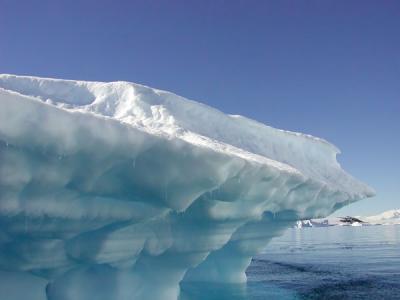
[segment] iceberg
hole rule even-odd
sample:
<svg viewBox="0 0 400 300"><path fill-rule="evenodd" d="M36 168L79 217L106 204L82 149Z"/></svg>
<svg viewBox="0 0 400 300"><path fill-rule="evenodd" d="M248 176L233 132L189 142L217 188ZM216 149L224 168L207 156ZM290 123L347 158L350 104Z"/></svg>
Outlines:
<svg viewBox="0 0 400 300"><path fill-rule="evenodd" d="M225 114L213 108L171 93L128 82L91 82L8 75L0 75L0 293L9 295L7 299L55 300L123 299L174 300L184 298L184 287L194 283L225 284L245 284L245 271L254 255L262 251L270 240L300 220L324 217L347 204L374 195L374 191L345 172L336 160L339 150L325 140L308 135L276 129L241 116Z"/></svg>

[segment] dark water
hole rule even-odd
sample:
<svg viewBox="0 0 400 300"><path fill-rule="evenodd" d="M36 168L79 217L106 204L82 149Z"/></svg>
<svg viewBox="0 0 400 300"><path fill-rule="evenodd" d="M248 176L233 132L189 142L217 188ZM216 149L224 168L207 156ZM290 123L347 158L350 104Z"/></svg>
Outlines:
<svg viewBox="0 0 400 300"><path fill-rule="evenodd" d="M291 229L283 236L271 242L264 254L255 258L247 271L248 278L247 295L246 299L346 299L400 299L400 226L370 226L366 227L338 227Z"/></svg>
<svg viewBox="0 0 400 300"><path fill-rule="evenodd" d="M285 235L272 241L263 254L254 259L247 271L248 281L247 286L212 285L208 284L184 287L187 293L184 299L193 300L254 300L277 299L281 300L348 299L368 299L373 300L400 299L400 225L396 226L338 227L291 229L287 231Z"/></svg>

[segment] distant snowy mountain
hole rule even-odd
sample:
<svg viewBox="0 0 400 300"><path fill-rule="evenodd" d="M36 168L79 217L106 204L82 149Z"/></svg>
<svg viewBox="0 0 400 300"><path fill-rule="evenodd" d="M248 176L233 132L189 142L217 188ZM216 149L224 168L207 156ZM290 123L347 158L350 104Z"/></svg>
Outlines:
<svg viewBox="0 0 400 300"><path fill-rule="evenodd" d="M332 217L325 219L321 219L303 220L297 221L294 227L297 228L320 227L339 226L359 226L382 225L400 225L400 209L393 209L395 210L390 210L377 215L369 216L365 216L349 217L351 216L343 217Z"/></svg>
<svg viewBox="0 0 400 300"><path fill-rule="evenodd" d="M400 209L395 209L397 210L390 210L377 215L365 217L361 219L367 222L374 225L389 225L400 224Z"/></svg>

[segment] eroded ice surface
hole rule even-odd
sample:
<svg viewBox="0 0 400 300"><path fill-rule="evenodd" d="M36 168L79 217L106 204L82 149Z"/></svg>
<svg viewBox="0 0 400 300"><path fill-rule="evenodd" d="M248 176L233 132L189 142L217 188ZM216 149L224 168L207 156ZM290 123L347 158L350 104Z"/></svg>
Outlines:
<svg viewBox="0 0 400 300"><path fill-rule="evenodd" d="M323 217L346 204L374 194L370 189L343 171L336 160L338 149L324 140L307 135L279 130L239 116L230 116L207 106L170 93L127 82L105 83L61 80L0 74L0 290L8 294L10 299L21 299L21 290L32 291L29 299L38 300L48 299L55 300L124 299L178 300L181 285L193 282L242 283L246 281L245 271L252 257L265 247L269 240L299 219Z"/></svg>

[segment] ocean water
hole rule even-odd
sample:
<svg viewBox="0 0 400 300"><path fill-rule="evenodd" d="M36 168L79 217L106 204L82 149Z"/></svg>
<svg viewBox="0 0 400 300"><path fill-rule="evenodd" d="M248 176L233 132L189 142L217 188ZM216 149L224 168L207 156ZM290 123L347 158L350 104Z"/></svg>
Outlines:
<svg viewBox="0 0 400 300"><path fill-rule="evenodd" d="M275 299L292 300L331 299L369 299L373 300L400 299L400 225L395 226L335 227L295 229L290 229L281 237L274 239L266 249L264 253L254 258L247 271L248 283L242 286L199 285L186 288L187 294L187 299L194 300L254 300Z"/></svg>
<svg viewBox="0 0 400 300"><path fill-rule="evenodd" d="M247 271L249 281L247 291L249 299L272 299L262 292L272 285L282 290L282 297L289 299L400 299L400 226L368 226L362 227L338 226L334 227L294 229L288 230L285 235L272 241L263 254L255 258Z"/></svg>

